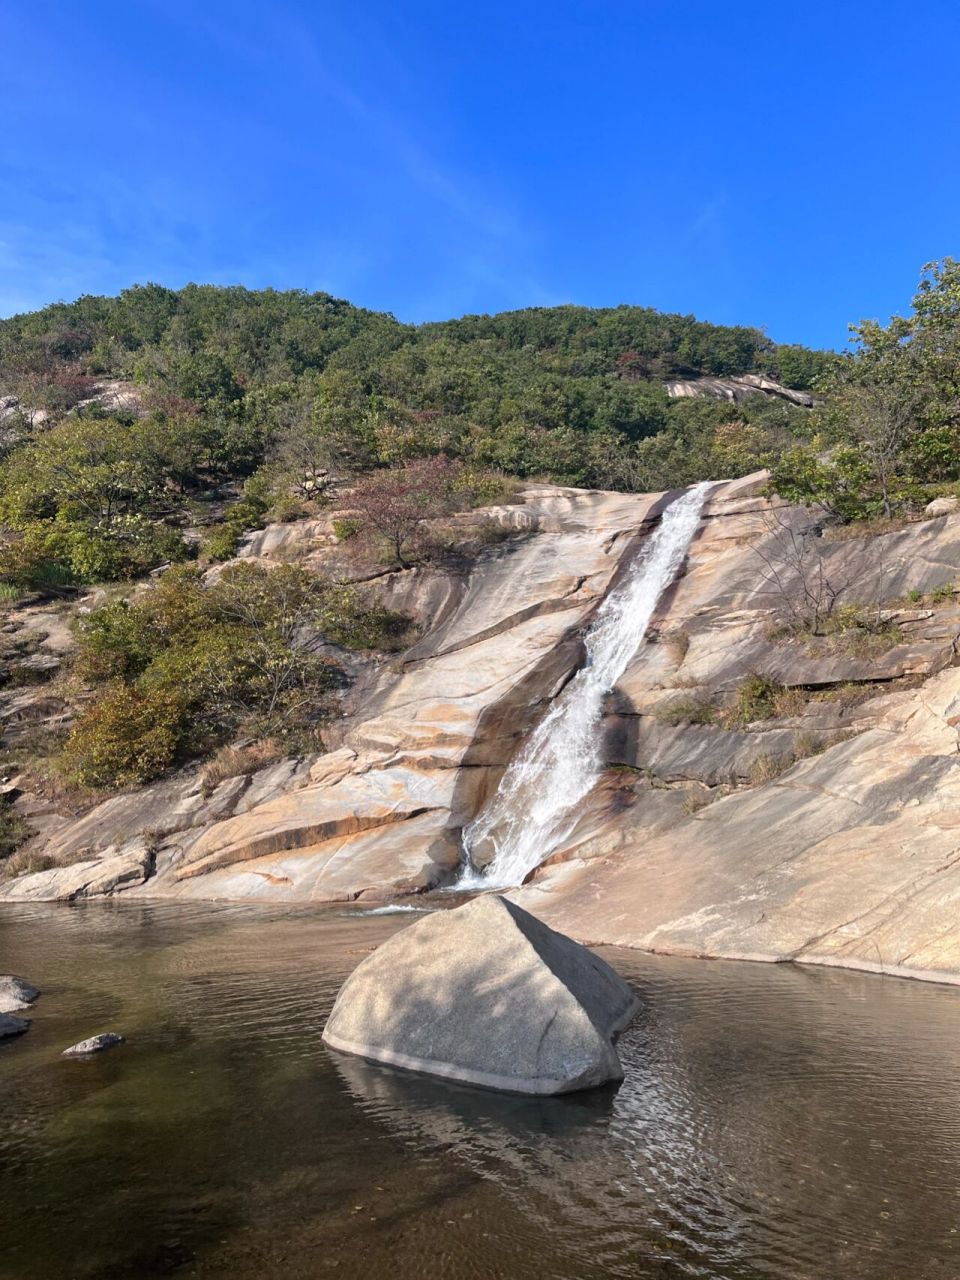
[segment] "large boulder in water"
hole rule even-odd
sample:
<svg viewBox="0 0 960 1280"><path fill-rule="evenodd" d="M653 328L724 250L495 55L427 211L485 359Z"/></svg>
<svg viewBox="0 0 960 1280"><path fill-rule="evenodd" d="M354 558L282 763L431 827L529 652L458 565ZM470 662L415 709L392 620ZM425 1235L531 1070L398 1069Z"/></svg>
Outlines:
<svg viewBox="0 0 960 1280"><path fill-rule="evenodd" d="M638 1011L637 997L615 971L591 952L501 897L485 895L458 909L439 911L395 935L362 962L342 987L322 1036L330 1047L369 1059L493 1089L544 1095L571 1092L624 1078L613 1040Z"/></svg>

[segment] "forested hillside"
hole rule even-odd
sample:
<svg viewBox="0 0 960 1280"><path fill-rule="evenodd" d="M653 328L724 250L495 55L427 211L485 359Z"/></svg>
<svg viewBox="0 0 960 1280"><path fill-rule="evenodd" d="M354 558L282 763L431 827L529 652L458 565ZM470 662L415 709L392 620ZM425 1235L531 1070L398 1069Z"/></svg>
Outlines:
<svg viewBox="0 0 960 1280"><path fill-rule="evenodd" d="M111 298L84 298L0 323L0 600L30 612L40 596L65 597L69 660L28 653L22 617L0 650L0 681L16 724L42 711L43 727L7 735L35 776L84 790L122 786L159 776L180 762L246 743L244 761L316 748L359 664L410 645L421 622L377 595L376 581L420 565L458 574L510 530L472 509L512 496L523 479L649 492L770 467L774 489L794 501L816 504L810 538L818 540L825 526L879 517L885 529L912 517L935 495L953 495L960 475L960 267L949 261L926 270L910 316L859 326L855 352L842 356L774 345L759 330L718 327L645 309L541 308L414 327L326 296L194 286L175 292L150 284ZM269 568L249 558L206 572L235 556L243 534L266 524L322 516L323 561ZM668 395L668 383L679 379L695 392L707 385L736 399ZM73 611L76 589L95 583L119 584ZM16 847L24 832L1 832L12 811L0 808L0 846ZM133 585L149 571L170 565L151 591ZM804 406L783 395L784 387L813 389ZM765 378L779 383L771 396L752 389ZM18 692L37 683L41 697Z"/></svg>
<svg viewBox="0 0 960 1280"><path fill-rule="evenodd" d="M234 524L255 523L265 504L283 514L294 499L317 499L328 477L444 455L476 469L583 485L644 490L682 484L706 473L729 474L771 460L802 426L803 410L759 396L744 404L668 399L664 377L764 372L792 386L809 386L828 366L830 357L794 347L777 347L757 329L719 327L636 307L535 309L414 327L322 294L190 286L178 292L147 284L112 298L87 297L0 323L0 390L8 395L6 472L0 514L11 528L64 543L79 523L102 543L99 555L68 547L49 549L78 578L93 579L137 571L176 553L172 517L182 497L195 498L246 480L254 507L235 514ZM138 408L101 402L83 406L106 378L134 381L142 394Z"/></svg>
<svg viewBox="0 0 960 1280"><path fill-rule="evenodd" d="M86 297L0 322L0 382L4 459L0 491L0 579L21 585L118 579L197 552L182 530L219 519L204 548L214 559L229 556L242 529L315 510L336 486L382 468L409 472L406 488L416 491L431 459L449 463L450 503L464 505L494 497L500 477L539 478L582 486L651 491L770 465L781 491L793 498L818 500L842 519L893 513L957 478L958 267L949 260L926 270L911 317L860 326L856 354L844 356L773 344L759 329L716 326L643 308L538 308L413 327L324 294L191 285L177 292L156 285L136 286L114 298ZM665 380L759 375L818 392L819 404L812 411L775 396L753 395L733 401L668 396Z"/></svg>

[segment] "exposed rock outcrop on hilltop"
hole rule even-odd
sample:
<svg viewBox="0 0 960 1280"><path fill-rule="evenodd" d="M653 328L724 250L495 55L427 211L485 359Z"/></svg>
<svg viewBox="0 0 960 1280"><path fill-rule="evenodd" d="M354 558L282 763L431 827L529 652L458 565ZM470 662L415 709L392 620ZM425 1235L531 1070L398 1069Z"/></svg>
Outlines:
<svg viewBox="0 0 960 1280"><path fill-rule="evenodd" d="M738 402L758 394L787 400L803 407L812 407L815 401L809 393L788 388L772 379L760 374L745 374L729 377L698 376L692 378L667 380L664 385L670 398L710 398Z"/></svg>
<svg viewBox="0 0 960 1280"><path fill-rule="evenodd" d="M607 702L603 728L607 772L582 807L571 835L518 894L518 901L575 938L699 954L803 959L960 979L960 941L951 918L960 887L959 667L960 609L949 587L960 574L960 515L945 514L878 536L820 540L827 572L847 601L869 606L883 627L880 642L776 635L774 623L782 603L759 554L788 529L801 533L816 525L817 515L762 498L762 476L715 488L682 575L662 600L647 639ZM582 661L582 629L655 522L665 497L550 488L528 489L524 500L483 513L522 535L488 549L472 564L384 573L375 581L385 603L419 617L424 634L401 659L359 667L346 711L323 756L283 761L203 793L196 769L107 801L78 819L34 804L38 852L78 861L0 884L0 895L13 900L111 894L317 902L388 897L448 881L459 862L459 831L492 792L518 745ZM328 521L271 527L246 539L244 556L325 564L337 551ZM753 673L797 691L774 715L754 722L696 714L697 705L727 702Z"/></svg>
<svg viewBox="0 0 960 1280"><path fill-rule="evenodd" d="M134 383L126 379L109 378L97 380L91 388L91 394L73 405L74 410L97 407L110 412L121 412L138 415L142 412L143 398L141 389ZM0 393L0 430L4 423L26 417L34 427L48 421L51 415L43 409L21 401L15 394Z"/></svg>

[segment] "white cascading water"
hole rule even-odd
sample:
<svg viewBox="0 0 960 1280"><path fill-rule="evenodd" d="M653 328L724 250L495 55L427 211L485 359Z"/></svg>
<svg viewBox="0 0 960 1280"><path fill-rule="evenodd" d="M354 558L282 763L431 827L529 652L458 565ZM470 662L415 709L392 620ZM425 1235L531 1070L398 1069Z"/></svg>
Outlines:
<svg viewBox="0 0 960 1280"><path fill-rule="evenodd" d="M463 833L465 864L457 889L515 887L559 845L575 825L578 804L594 786L602 770L599 727L604 699L621 677L643 639L659 599L680 568L697 527L710 484L700 484L688 490L670 506L621 584L603 600L585 637L586 662L557 699L505 773L496 794ZM493 850L482 871L474 863L474 853Z"/></svg>

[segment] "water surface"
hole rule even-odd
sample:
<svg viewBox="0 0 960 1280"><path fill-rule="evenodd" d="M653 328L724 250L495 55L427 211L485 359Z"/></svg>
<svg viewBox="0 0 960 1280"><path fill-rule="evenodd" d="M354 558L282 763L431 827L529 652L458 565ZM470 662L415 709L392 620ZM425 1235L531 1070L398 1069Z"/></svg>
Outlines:
<svg viewBox="0 0 960 1280"><path fill-rule="evenodd" d="M553 1101L504 1097L405 1075L326 1051L319 1036L341 980L368 949L417 916L118 903L56 907L0 907L0 971L17 972L43 988L28 1035L0 1046L0 1276L36 1280L196 1275L244 1280L327 1276L446 1280L590 1280L594 1277L732 1280L955 1280L960 1274L960 990L837 971L657 958L617 950L604 953L640 992L644 1012L620 1042L627 1079L621 1088ZM81 1037L112 1028L129 1036L126 1046L85 1062L59 1059L59 1051Z"/></svg>

